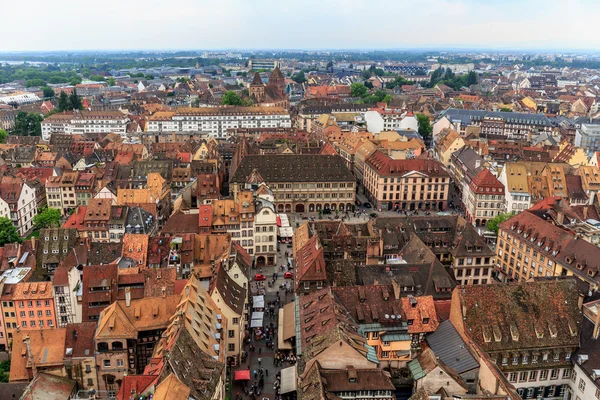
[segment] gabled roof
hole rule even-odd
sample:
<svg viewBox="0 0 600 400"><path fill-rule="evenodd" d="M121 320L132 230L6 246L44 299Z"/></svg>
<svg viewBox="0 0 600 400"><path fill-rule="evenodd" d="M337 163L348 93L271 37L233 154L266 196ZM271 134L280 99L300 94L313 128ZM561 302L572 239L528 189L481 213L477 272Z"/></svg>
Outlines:
<svg viewBox="0 0 600 400"><path fill-rule="evenodd" d="M323 249L320 243L318 236L313 236L308 241L295 255L295 284L297 289L302 281L325 281L327 277L326 272L324 254Z"/></svg>

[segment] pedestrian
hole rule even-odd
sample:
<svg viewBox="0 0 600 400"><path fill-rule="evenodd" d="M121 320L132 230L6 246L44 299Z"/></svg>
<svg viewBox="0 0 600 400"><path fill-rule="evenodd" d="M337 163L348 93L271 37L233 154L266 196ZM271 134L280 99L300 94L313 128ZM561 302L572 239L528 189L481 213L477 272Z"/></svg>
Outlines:
<svg viewBox="0 0 600 400"><path fill-rule="evenodd" d="M262 360L263 359L259 357L257 360L258 360L259 367L260 365L261 367ZM255 373L255 378L256 376L256 370L254 371ZM259 351L260 353L260 349L259 347Z"/></svg>
<svg viewBox="0 0 600 400"><path fill-rule="evenodd" d="M269 372L268 369L265 369L265 374L267 378L269 376Z"/></svg>
<svg viewBox="0 0 600 400"><path fill-rule="evenodd" d="M258 374L257 370L254 370L253 373L255 379L256 379ZM260 362L259 360L259 364L260 366Z"/></svg>
<svg viewBox="0 0 600 400"><path fill-rule="evenodd" d="M259 346L258 353L261 354L261 352L262 348L260 347ZM260 361L259 362L260 364Z"/></svg>

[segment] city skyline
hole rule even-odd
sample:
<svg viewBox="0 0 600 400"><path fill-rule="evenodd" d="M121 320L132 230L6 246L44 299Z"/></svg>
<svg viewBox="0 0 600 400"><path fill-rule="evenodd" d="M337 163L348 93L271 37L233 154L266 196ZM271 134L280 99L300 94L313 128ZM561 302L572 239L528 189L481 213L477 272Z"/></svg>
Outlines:
<svg viewBox="0 0 600 400"><path fill-rule="evenodd" d="M11 19L4 22L5 31L20 32L9 42L2 43L0 51L44 51L192 49L283 49L324 50L330 49L433 50L453 49L522 51L527 50L560 51L580 51L598 48L593 32L594 18L600 11L600 4L587 0L571 1L568 8L556 0L546 1L534 0L521 3L511 0L507 2L462 0L435 1L431 0L389 2L377 0L368 3L352 0L341 3L311 0L282 8L280 3L270 0L249 3L238 0L226 0L218 3L184 0L176 8L157 0L145 2L130 1L124 4L115 0L108 0L97 13L82 13L76 1L64 0L60 9L49 3L34 0L33 4L11 3L5 6L6 15L24 15L30 8L37 11L26 20L33 26L44 26L50 20L55 22L48 35L40 35L39 30L26 30L19 19Z"/></svg>

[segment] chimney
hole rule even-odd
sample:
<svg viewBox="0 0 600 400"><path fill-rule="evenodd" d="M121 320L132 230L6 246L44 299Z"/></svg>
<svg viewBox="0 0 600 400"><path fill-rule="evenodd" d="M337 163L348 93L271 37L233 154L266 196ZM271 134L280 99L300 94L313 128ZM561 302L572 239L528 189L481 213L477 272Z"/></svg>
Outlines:
<svg viewBox="0 0 600 400"><path fill-rule="evenodd" d="M31 349L30 344L30 338L27 334L23 340L25 342L27 353L28 360L31 366L34 378L37 374L37 369Z"/></svg>
<svg viewBox="0 0 600 400"><path fill-rule="evenodd" d="M392 283L394 294L394 298L397 300L399 300L401 296L401 290L400 286L396 280L394 279L392 279Z"/></svg>
<svg viewBox="0 0 600 400"><path fill-rule="evenodd" d="M563 211L557 211L557 223L561 225L564 223L564 215ZM558 200L557 203L558 205Z"/></svg>
<svg viewBox="0 0 600 400"><path fill-rule="evenodd" d="M31 240L32 251L35 252L36 250L36 238L34 237L32 237Z"/></svg>
<svg viewBox="0 0 600 400"><path fill-rule="evenodd" d="M125 289L125 297L126 307L130 307L131 300L131 296L130 289L131 288L127 287Z"/></svg>

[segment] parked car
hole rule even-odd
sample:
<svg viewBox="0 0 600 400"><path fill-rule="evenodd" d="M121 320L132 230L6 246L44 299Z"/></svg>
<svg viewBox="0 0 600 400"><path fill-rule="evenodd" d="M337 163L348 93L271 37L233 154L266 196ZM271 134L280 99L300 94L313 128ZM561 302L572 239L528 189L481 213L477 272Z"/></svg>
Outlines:
<svg viewBox="0 0 600 400"><path fill-rule="evenodd" d="M370 203L369 202L365 202L364 205L365 208L370 208L372 207Z"/></svg>
<svg viewBox="0 0 600 400"><path fill-rule="evenodd" d="M256 274L254 277L254 281L262 281L266 280L266 276L262 274Z"/></svg>
<svg viewBox="0 0 600 400"><path fill-rule="evenodd" d="M371 216L369 217L376 218L378 217L378 214L374 212L369 214Z"/></svg>
<svg viewBox="0 0 600 400"><path fill-rule="evenodd" d="M293 279L294 275L292 272L285 272L284 274L284 278L287 279Z"/></svg>

